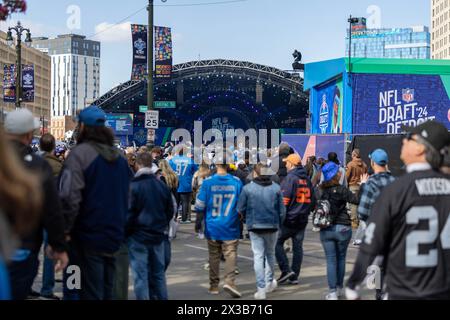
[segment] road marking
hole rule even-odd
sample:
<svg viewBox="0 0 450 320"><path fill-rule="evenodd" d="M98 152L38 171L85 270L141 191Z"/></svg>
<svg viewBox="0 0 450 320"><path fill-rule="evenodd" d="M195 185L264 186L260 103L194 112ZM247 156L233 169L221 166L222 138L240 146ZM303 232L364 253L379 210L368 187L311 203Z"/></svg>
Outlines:
<svg viewBox="0 0 450 320"><path fill-rule="evenodd" d="M186 245L184 246L200 250L207 251L208 251L208 249L201 247L190 245ZM251 258L244 256L239 255L236 257L246 260L253 261L253 258Z"/></svg>

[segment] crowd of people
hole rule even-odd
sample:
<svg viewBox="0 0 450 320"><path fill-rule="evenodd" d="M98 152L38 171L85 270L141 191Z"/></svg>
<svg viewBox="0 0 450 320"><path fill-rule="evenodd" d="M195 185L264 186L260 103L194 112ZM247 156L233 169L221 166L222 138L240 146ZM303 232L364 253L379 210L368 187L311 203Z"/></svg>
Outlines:
<svg viewBox="0 0 450 320"><path fill-rule="evenodd" d="M194 230L199 239L206 239L208 250L209 295L220 294L220 262L225 262L224 291L234 298L242 297L236 280L238 272L236 263L240 241L248 235L253 253L256 286L255 299L263 300L281 285L298 285L302 280L303 242L312 220L312 232L319 232L326 259L328 289L327 300L337 300L345 294L348 299L357 299L369 266L376 264L382 269L383 287L377 288L376 299L450 298L450 222L449 132L441 123L429 122L415 128L407 128L401 155L407 171L406 175L396 179L389 173L389 155L384 149L377 149L370 153L370 166L366 165L358 148L352 151L352 160L345 166L333 151L326 159L311 157L305 160L287 144L271 149L271 158L259 161L237 147L221 150L200 165L187 144L120 149L115 146L113 132L105 126L106 114L99 108L91 105L80 113L75 146L69 150L58 149L55 139L49 134L41 136L38 153L31 148L34 130L39 127L29 110L21 109L9 113L0 134L0 284L0 299L23 300L35 295L54 300L55 272L63 271L63 293L66 300L97 300L128 299L128 269L132 270L135 298L141 300L169 300L165 274L171 262L171 240L176 238L177 224L192 224L194 207L195 219ZM349 282L344 284L348 248L352 240L361 249ZM38 294L32 290L40 262L39 255L43 247L44 253L42 290ZM71 266L78 266L81 280L70 282ZM292 259L290 263L285 248L288 241L292 247ZM269 164L279 160L278 172L274 172Z"/></svg>

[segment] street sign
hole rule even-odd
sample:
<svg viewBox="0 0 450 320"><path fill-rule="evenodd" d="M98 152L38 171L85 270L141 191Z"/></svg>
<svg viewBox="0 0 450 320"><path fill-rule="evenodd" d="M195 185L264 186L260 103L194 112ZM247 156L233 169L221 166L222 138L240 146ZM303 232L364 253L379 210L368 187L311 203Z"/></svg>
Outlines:
<svg viewBox="0 0 450 320"><path fill-rule="evenodd" d="M159 111L148 111L146 112L145 123L145 128L150 129L158 129L159 127Z"/></svg>
<svg viewBox="0 0 450 320"><path fill-rule="evenodd" d="M148 111L148 106L144 105L140 106L139 107L139 111L140 113L144 113Z"/></svg>
<svg viewBox="0 0 450 320"><path fill-rule="evenodd" d="M176 101L155 101L154 104L154 108L159 109L171 109L176 108Z"/></svg>
<svg viewBox="0 0 450 320"><path fill-rule="evenodd" d="M152 143L156 142L155 141L156 134L156 130L154 129L148 129L147 134L147 142Z"/></svg>

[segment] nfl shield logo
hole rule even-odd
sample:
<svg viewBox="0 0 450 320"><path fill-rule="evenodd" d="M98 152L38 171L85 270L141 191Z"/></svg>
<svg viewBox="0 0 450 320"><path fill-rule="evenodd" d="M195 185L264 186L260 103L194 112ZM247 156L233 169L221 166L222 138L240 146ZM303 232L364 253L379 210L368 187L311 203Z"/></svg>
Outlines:
<svg viewBox="0 0 450 320"><path fill-rule="evenodd" d="M403 89L402 94L402 100L408 103L414 101L414 97L415 93L414 89Z"/></svg>

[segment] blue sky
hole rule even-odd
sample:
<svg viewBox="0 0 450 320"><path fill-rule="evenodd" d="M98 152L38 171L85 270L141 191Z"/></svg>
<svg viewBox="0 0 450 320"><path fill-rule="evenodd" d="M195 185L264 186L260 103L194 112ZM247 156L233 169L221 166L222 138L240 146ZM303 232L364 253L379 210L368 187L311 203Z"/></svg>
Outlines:
<svg viewBox="0 0 450 320"><path fill-rule="evenodd" d="M165 3L155 0L155 24L172 27L174 36L174 63L203 59L222 58L244 60L276 67L282 69L290 69L293 60L291 54L296 49L302 51L305 62L341 57L345 53L345 36L348 16L370 16L366 12L370 5L377 5L381 11L381 26L386 27L403 27L417 25L430 25L430 0L250 0L243 2L229 4L201 6L168 6L173 5L212 2L219 0L169 0ZM116 85L129 79L131 71L131 38L128 22L146 24L147 12L143 10L129 19L123 19L146 6L147 0L28 0L28 12L24 15L14 15L10 24L19 19L32 30L33 36L55 36L59 34L72 32L92 37L97 31L106 30L97 35L97 40L102 40L101 92L104 93ZM70 30L66 24L70 16L66 10L72 5L78 6L81 11L81 29ZM123 20L123 23L113 28L107 27ZM7 23L0 23L0 28L4 30Z"/></svg>

